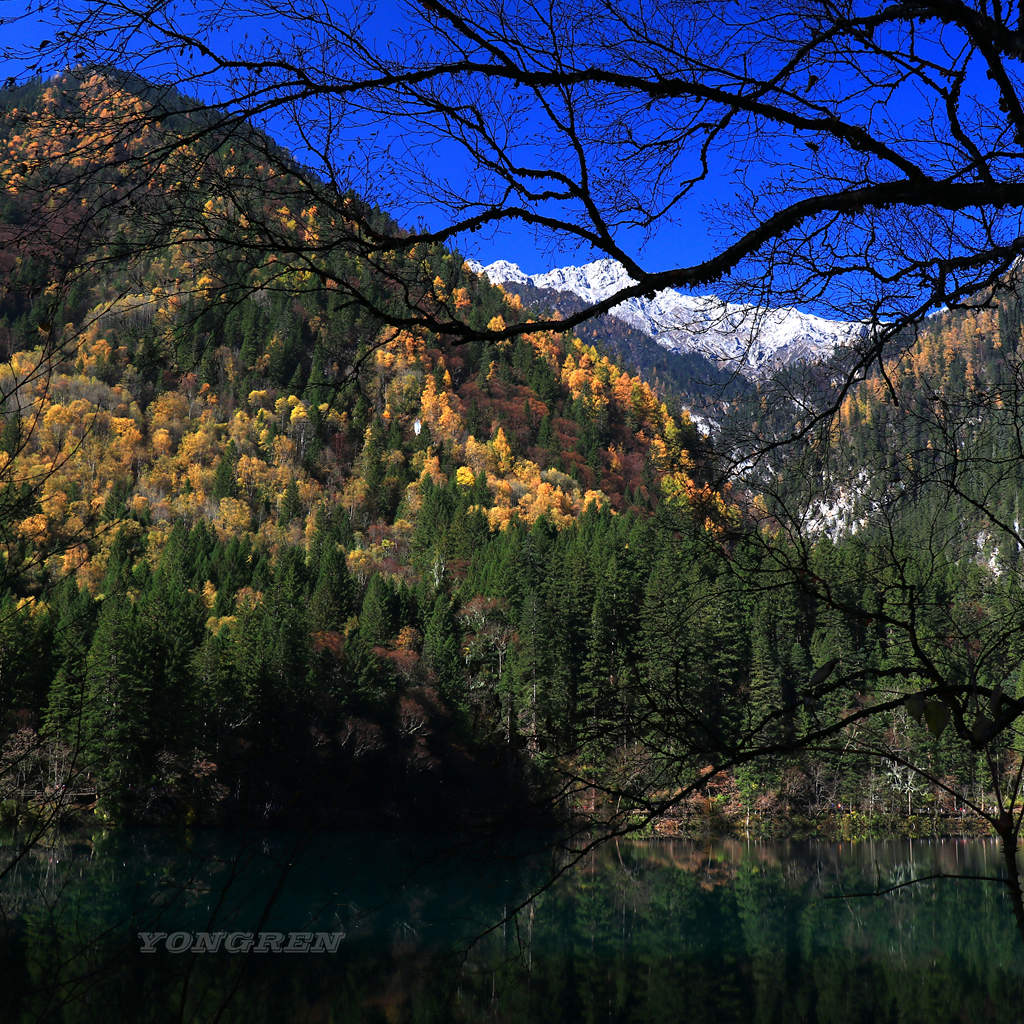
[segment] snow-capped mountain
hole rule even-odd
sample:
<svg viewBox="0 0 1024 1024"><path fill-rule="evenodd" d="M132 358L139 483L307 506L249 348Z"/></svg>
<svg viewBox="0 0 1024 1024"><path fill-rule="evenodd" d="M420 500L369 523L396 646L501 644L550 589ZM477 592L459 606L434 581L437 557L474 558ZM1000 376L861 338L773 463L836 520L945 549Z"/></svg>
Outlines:
<svg viewBox="0 0 1024 1024"><path fill-rule="evenodd" d="M865 331L863 324L830 320L791 308L764 309L724 301L713 296L690 296L669 288L656 293L653 298L630 298L610 311L611 315L648 335L670 351L700 353L729 368L753 377L792 362L828 357L837 347L855 342ZM530 285L539 289L575 294L587 303L600 301L635 282L620 264L606 258L581 266L570 266L531 276L509 261L499 260L487 266L470 263L475 272L486 274L491 283L505 285Z"/></svg>

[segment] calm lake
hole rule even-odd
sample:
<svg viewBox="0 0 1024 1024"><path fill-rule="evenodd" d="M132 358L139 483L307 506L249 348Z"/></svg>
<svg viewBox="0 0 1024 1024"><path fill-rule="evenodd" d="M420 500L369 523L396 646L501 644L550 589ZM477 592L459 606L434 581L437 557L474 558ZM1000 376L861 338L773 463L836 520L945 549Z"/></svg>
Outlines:
<svg viewBox="0 0 1024 1024"><path fill-rule="evenodd" d="M795 842L618 842L589 854L551 882L566 857L539 836L476 844L426 837L272 835L228 838L222 833L197 833L190 838L135 831L33 852L20 860L0 885L0 1020L7 1021L390 1021L515 1021L871 1022L1020 1021L1024 989L1024 947L1002 886L993 882L937 880L909 886L884 896L854 896L932 874L999 875L999 848L985 841ZM266 952L225 952L224 943L245 944L270 943ZM194 952L196 942L218 945L218 952ZM283 942L308 952L274 952Z"/></svg>

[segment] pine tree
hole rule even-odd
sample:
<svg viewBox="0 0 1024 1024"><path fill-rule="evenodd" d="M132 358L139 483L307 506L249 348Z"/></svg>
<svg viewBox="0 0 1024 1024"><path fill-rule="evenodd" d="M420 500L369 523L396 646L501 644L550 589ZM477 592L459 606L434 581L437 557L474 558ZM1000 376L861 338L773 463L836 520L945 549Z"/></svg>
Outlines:
<svg viewBox="0 0 1024 1024"><path fill-rule="evenodd" d="M516 694L516 704L522 709L520 730L526 737L529 751L536 755L543 749L550 749L555 738L564 741L567 737L570 715L570 706L567 665L557 652L565 647L558 642L561 635L559 613L549 607L537 589L531 587L524 596L516 632L517 641L510 658L509 675Z"/></svg>
<svg viewBox="0 0 1024 1024"><path fill-rule="evenodd" d="M131 489L131 485L129 481L121 479L114 482L111 486L101 512L101 518L107 522L114 522L124 518L127 512L126 501Z"/></svg>
<svg viewBox="0 0 1024 1024"><path fill-rule="evenodd" d="M237 492L236 471L238 459L238 453L234 442L230 441L224 451L218 463L214 478L211 494L214 500L219 501L224 498L234 498Z"/></svg>
<svg viewBox="0 0 1024 1024"><path fill-rule="evenodd" d="M578 694L579 708L585 739L592 749L606 749L614 742L629 739L629 708L632 701L632 693L637 614L640 603L638 588L639 577L628 551L624 548L611 556L597 586L591 611L582 679Z"/></svg>
<svg viewBox="0 0 1024 1024"><path fill-rule="evenodd" d="M153 776L149 682L139 663L140 640L133 604L122 592L106 596L87 658L81 721L81 762L97 780L102 803L114 817L124 817L136 805Z"/></svg>
<svg viewBox="0 0 1024 1024"><path fill-rule="evenodd" d="M22 429L20 416L14 411L5 416L2 433L0 435L0 450L13 457L18 451L22 442Z"/></svg>
<svg viewBox="0 0 1024 1024"><path fill-rule="evenodd" d="M545 413L541 420L538 428L536 442L537 446L547 451L551 451L553 444L553 432L550 413Z"/></svg>
<svg viewBox="0 0 1024 1024"><path fill-rule="evenodd" d="M388 700L394 692L396 683L392 673L385 661L376 657L372 649L356 630L346 641L343 660L344 670L339 677L345 681L345 690L337 696L343 704L353 704L357 706L377 705Z"/></svg>
<svg viewBox="0 0 1024 1024"><path fill-rule="evenodd" d="M58 589L55 600L56 624L54 635L54 660L59 668L51 686L44 718L44 730L48 735L57 736L74 750L80 745L85 679L88 653L95 621L96 605L86 590L80 590L73 579L67 579Z"/></svg>
<svg viewBox="0 0 1024 1024"><path fill-rule="evenodd" d="M385 644L394 633L394 624L392 615L390 590L381 574L374 574L370 580L363 599L359 616L359 634L364 643L372 647Z"/></svg>
<svg viewBox="0 0 1024 1024"><path fill-rule="evenodd" d="M450 599L445 594L438 594L434 601L430 616L428 620L423 643L423 659L436 676L440 692L451 704L464 702L464 675L456 622Z"/></svg>
<svg viewBox="0 0 1024 1024"><path fill-rule="evenodd" d="M297 363L286 389L290 395L301 396L304 394L304 383L308 376L303 373L301 363Z"/></svg>
<svg viewBox="0 0 1024 1024"><path fill-rule="evenodd" d="M0 713L11 711L38 710L45 699L54 670L54 654L50 640L50 617L37 609L34 615L32 606L20 604L12 595L6 595L0 602Z"/></svg>
<svg viewBox="0 0 1024 1024"><path fill-rule="evenodd" d="M654 729L658 748L674 745L706 758L727 750L735 727L736 698L745 682L747 655L743 641L744 625L740 601L713 576L714 567L695 545L679 539L666 546L657 559L648 580L641 618L641 685L637 694L643 720Z"/></svg>
<svg viewBox="0 0 1024 1024"><path fill-rule="evenodd" d="M280 503L278 525L283 528L288 526L302 511L302 505L296 482L292 479L286 487Z"/></svg>
<svg viewBox="0 0 1024 1024"><path fill-rule="evenodd" d="M267 642L265 658L277 691L285 701L292 694L301 696L305 693L307 672L310 661L309 627L307 610L308 602L308 588L304 555L300 548L287 548L279 553L274 569L274 579L264 599L264 634Z"/></svg>
<svg viewBox="0 0 1024 1024"><path fill-rule="evenodd" d="M344 553L338 545L330 541L322 549L318 563L317 578L310 602L310 624L313 630L339 630L347 619L356 612L356 585L348 569Z"/></svg>
<svg viewBox="0 0 1024 1024"><path fill-rule="evenodd" d="M165 552L158 569L140 595L135 608L136 627L141 646L138 664L144 669L150 690L151 738L157 749L186 750L195 745L195 735L201 713L191 664L204 638L207 613L200 596L187 586L183 566L176 558L177 552Z"/></svg>

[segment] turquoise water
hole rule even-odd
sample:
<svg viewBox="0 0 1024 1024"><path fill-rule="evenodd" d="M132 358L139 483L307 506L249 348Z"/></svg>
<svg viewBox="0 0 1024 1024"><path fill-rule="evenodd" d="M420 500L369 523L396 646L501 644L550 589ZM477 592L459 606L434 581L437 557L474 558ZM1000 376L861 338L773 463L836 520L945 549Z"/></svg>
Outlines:
<svg viewBox="0 0 1024 1024"><path fill-rule="evenodd" d="M606 844L555 877L567 858L544 837L524 836L477 844L422 836L250 836L198 833L189 839L138 831L31 852L10 871L0 887L0 1020L5 1021L552 1021L742 1021L746 1024L805 1021L1019 1021L1024 1011L1024 946L1003 887L997 883L944 879L910 885L884 896L859 895L934 873L999 876L1002 862L995 844L964 840L833 843L658 842ZM332 936L334 952L169 952L169 945L193 943L196 932L260 935ZM179 937L150 940L154 953L143 954L138 932Z"/></svg>

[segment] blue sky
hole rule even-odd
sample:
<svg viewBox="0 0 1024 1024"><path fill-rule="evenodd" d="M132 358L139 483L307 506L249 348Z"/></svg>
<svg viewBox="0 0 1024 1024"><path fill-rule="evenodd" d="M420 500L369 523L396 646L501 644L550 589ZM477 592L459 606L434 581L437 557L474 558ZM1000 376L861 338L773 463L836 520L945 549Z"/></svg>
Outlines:
<svg viewBox="0 0 1024 1024"><path fill-rule="evenodd" d="M778 202L788 202L800 187L806 195L824 184L834 188L847 168L854 167L859 157L835 142L819 154L815 136L792 132L788 135L751 133L730 139L731 150L715 152L715 171L682 201L671 220L660 221L646 234L638 230L618 232L617 241L649 271L697 264L752 222L764 207L749 207L761 196L738 197L729 173L745 155L751 158L744 175L747 188L759 189L774 163L789 163L795 170L795 186L785 182L779 189ZM411 228L421 220L435 229L444 219L432 202L429 194L417 190L400 174L392 178L390 194L377 183L386 180L388 147L404 149L413 162L403 166L414 173L417 158L429 164L431 172L447 179L454 196L471 193L478 183L464 155L450 142L409 150L405 144L424 140L393 122L372 117L360 139L376 152L376 163L370 158L363 177L349 177L353 186ZM905 147L926 165L933 160L940 169L949 137L928 137L929 116L925 100L914 82L893 87L887 104L868 94L863 110L858 109L859 100L847 102L847 75L860 73L861 67L843 67L833 64L826 84L845 116L870 118L873 127ZM456 240L461 251L485 263L501 258L517 262L530 273L569 263L581 263L602 255L586 248L574 248L559 239L537 239L532 230L509 224ZM905 218L890 217L878 229L886 235L877 250L884 261L891 250L898 264L913 250L927 263L931 256L931 245L944 239L922 217L910 212ZM861 281L854 275L823 285L830 293L814 296L813 285L823 277L810 261L803 271L812 286L810 290L792 289L803 308L828 313L827 305L841 311L862 292ZM520 145L531 166L544 165L546 144L542 117L534 104L517 123L505 125L512 145ZM3 26L0 51L54 36L57 26L42 27L28 19ZM376 40L392 32L402 44L401 0L383 0L374 7L371 29ZM638 132L649 139L664 126L668 132L676 126L672 108L661 112L632 98ZM985 119L993 86L973 68L964 93L966 97L974 89L972 115ZM279 118L262 125L306 162L312 162L297 144L297 135ZM256 7L243 5L237 10L250 13L230 31L248 30L251 38L276 31L274 24L260 21L251 13ZM668 179L683 171L694 156L683 147L664 156ZM955 249L957 232L977 230L963 218L948 218L938 226L954 241L948 243ZM24 0L0 0L0 17L10 18L25 14ZM196 7L184 2L179 10L166 4L156 8L185 24ZM899 288L914 290L914 282L901 277L886 300L895 309L904 303ZM0 77L24 76L25 64L0 58ZM854 249L863 237L856 226L847 237L836 235L840 260L843 246L851 238ZM937 67L946 59L942 39L915 45L933 46ZM595 180L614 180L614 157L602 167L608 178L595 171ZM734 203L716 222L706 211ZM833 179L832 156L848 162ZM334 160L336 166L346 166L344 146ZM191 90L202 99L213 99L198 86ZM232 42L226 28L219 38ZM564 151L557 166L567 166ZM999 126L981 128L991 135ZM894 66L880 69L882 74L892 73ZM836 291L848 285L845 295ZM145 73L146 65L134 69Z"/></svg>

